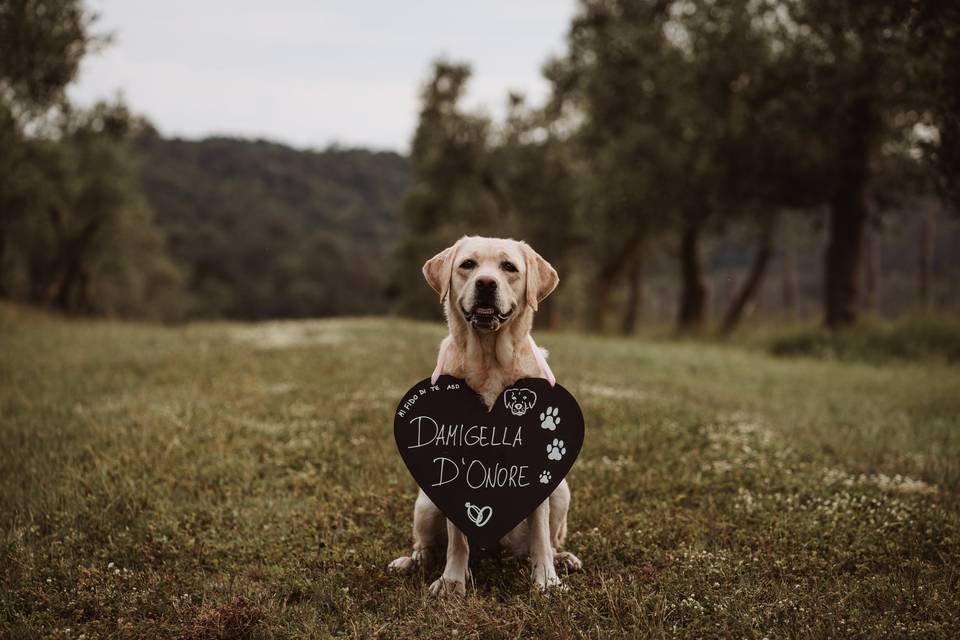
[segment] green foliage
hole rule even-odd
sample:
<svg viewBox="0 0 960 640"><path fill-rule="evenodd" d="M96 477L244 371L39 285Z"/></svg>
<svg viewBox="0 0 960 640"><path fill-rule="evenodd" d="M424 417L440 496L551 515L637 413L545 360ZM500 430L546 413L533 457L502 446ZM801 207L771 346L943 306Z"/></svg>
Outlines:
<svg viewBox="0 0 960 640"><path fill-rule="evenodd" d="M495 184L488 152L490 122L486 117L464 112L460 104L471 72L467 65L438 61L433 66L431 79L422 87L420 119L413 139L410 160L411 182L402 204L403 237L396 253L397 270L391 285L391 295L397 299L396 310L413 317L436 316L439 308L432 290L410 274L417 274L425 261L463 235L510 235L504 225L506 213L501 194Z"/></svg>
<svg viewBox="0 0 960 640"><path fill-rule="evenodd" d="M924 93L931 106L924 124L931 125L936 134L933 138L919 141L927 158L936 170L936 178L940 192L952 203L955 210L960 212L960 7L954 3L922 2L917 17L910 23L912 52L921 57L912 67L914 74L921 80Z"/></svg>
<svg viewBox="0 0 960 640"><path fill-rule="evenodd" d="M123 106L100 104L88 112L64 110L57 117L55 138L20 138L13 151L20 157L15 171L6 177L5 199L9 208L3 222L4 260L1 287L10 297L56 308L65 312L164 318L178 318L177 297L178 271L166 257L163 239L152 225L150 212L140 195L127 148L126 137L133 122Z"/></svg>
<svg viewBox="0 0 960 640"><path fill-rule="evenodd" d="M955 364L960 363L960 321L952 317L915 315L906 317L887 323L878 321L866 322L857 327L836 331L802 329L777 336L769 340L769 351L776 356L810 356L818 358L875 362L895 360L941 360Z"/></svg>
<svg viewBox="0 0 960 640"><path fill-rule="evenodd" d="M127 135L139 124L121 104L99 104L88 111L72 109L65 101L63 90L74 77L83 54L99 42L89 32L93 19L76 0L14 0L0 3L0 211L0 295L69 312L161 318L179 318L178 271L166 257L163 238L152 226L150 212L140 195L127 148Z"/></svg>
<svg viewBox="0 0 960 640"><path fill-rule="evenodd" d="M397 299L396 310L413 317L436 316L439 308L434 293L415 275L425 261L464 235L489 235L527 240L562 273L573 263L582 230L575 221L576 184L570 146L554 129L554 119L543 110L527 108L521 95L509 96L507 121L496 131L485 116L465 112L460 105L471 72L468 66L438 60L422 92L422 107L411 155L411 184L403 202L402 239L397 251L395 280L391 288ZM547 299L540 321L553 326L558 315L554 301Z"/></svg>
<svg viewBox="0 0 960 640"><path fill-rule="evenodd" d="M576 175L576 219L585 236L592 308L595 315L591 322L593 329L601 329L610 287L640 243L657 235L684 206L681 200L692 191L673 179L686 161L681 155L687 147L677 144L679 120L684 117L679 104L671 104L671 97L684 92L683 61L679 51L669 45L663 32L667 15L663 6L650 3L583 2L570 28L568 54L550 63L545 73L554 85L554 95L548 109L569 130L573 155L585 158Z"/></svg>
<svg viewBox="0 0 960 640"><path fill-rule="evenodd" d="M457 106L470 71L464 66L438 63L423 93L422 113L412 157L413 187L407 201L399 272L408 273L463 232L481 233L495 221L498 235L513 234L544 242L549 254L581 266L578 296L591 328L602 330L607 307L626 274L625 319L636 315L639 262L651 245L674 247L678 235L681 281L680 325L703 326L708 296L699 248L704 234L747 222L757 229L756 268L724 323L731 329L762 283L778 219L801 212L816 217L830 208L829 248L822 268L828 324L852 323L857 311L857 282L864 228L883 212L910 207L933 190L935 164L946 186L956 174L954 146L956 75L957 12L932 3L785 1L750 2L581 0L570 28L567 52L544 67L554 93L544 106L529 106L512 96L506 123L497 128L484 117L465 113ZM404 312L417 313L429 304L429 291L397 287Z"/></svg>
<svg viewBox="0 0 960 640"><path fill-rule="evenodd" d="M809 184L818 184L811 172L806 129L796 118L783 89L797 80L796 69L787 67L765 26L775 14L775 8L764 3L740 2L721 3L703 2L644 3L584 0L571 26L568 54L552 62L546 71L554 86L554 108L577 123L572 135L577 153L589 158L580 177L580 206L589 225L595 274L593 307L602 316L607 293L640 243L661 240L668 233L683 232L686 244L680 254L684 274L685 299L693 295L693 305L702 310L704 297L698 263L700 230L727 225L745 215L767 228L780 208L815 204ZM601 316L593 324L602 328Z"/></svg>
<svg viewBox="0 0 960 640"><path fill-rule="evenodd" d="M385 266L396 243L399 201L407 184L408 161L395 153L331 148L321 152L296 150L279 144L219 138L197 141L167 140L148 134L137 138L134 151L142 190L169 242L170 254L186 273L187 313L190 317L268 318L366 314L382 312L388 307L385 292L390 272Z"/></svg>
<svg viewBox="0 0 960 640"><path fill-rule="evenodd" d="M574 148L557 132L555 119L543 110L530 109L519 94L509 96L507 119L498 138L490 150L491 163L496 169L496 179L509 213L509 228L516 237L528 241L542 255L546 257L566 282L581 255L579 250L588 234L577 218L577 187L580 169L574 159ZM555 327L559 323L560 309L569 314L571 307L569 294L563 306L559 297L549 297L540 305L537 322L548 327ZM568 289L576 286L570 282Z"/></svg>
<svg viewBox="0 0 960 640"><path fill-rule="evenodd" d="M414 487L386 428L401 392L431 369L442 327L388 319L202 325L168 328L104 321L65 321L0 304L0 420L5 443L0 457L0 637L89 637L268 637L512 638L631 637L956 637L960 632L956 570L960 562L959 369L934 362L870 365L806 359L787 360L733 346L543 334L555 372L583 405L588 438L570 477L573 495L567 546L586 562L583 571L563 577L569 590L542 596L530 587L527 562L493 554L472 554L473 583L466 598L437 602L425 590L442 569L443 551L421 571L403 577L386 572L386 562L409 550Z"/></svg>
<svg viewBox="0 0 960 640"><path fill-rule="evenodd" d="M0 5L0 101L6 109L14 108L21 115L46 108L62 99L64 87L75 77L81 58L98 42L88 31L94 18L85 11L81 0L4 0Z"/></svg>

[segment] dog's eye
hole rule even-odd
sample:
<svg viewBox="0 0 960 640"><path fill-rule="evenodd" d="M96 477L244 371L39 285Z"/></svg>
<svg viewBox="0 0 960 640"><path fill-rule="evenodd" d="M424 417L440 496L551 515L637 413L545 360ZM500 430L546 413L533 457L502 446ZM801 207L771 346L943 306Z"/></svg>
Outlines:
<svg viewBox="0 0 960 640"><path fill-rule="evenodd" d="M468 270L472 269L476 267L476 263L473 259L468 259L459 264L459 268Z"/></svg>
<svg viewBox="0 0 960 640"><path fill-rule="evenodd" d="M501 263L501 268L505 271L509 272L514 273L518 271L517 267L510 261L505 261Z"/></svg>

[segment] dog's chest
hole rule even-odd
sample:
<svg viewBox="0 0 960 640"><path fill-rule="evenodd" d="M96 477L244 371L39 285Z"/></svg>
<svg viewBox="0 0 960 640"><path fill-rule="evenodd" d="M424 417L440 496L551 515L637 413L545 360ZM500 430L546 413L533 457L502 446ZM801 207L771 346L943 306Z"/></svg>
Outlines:
<svg viewBox="0 0 960 640"><path fill-rule="evenodd" d="M488 409L490 409L504 390L512 385L520 378L530 376L519 375L515 373L502 370L495 369L490 371L484 376L477 376L472 381L470 376L465 377L467 382L474 391L480 395Z"/></svg>
<svg viewBox="0 0 960 640"><path fill-rule="evenodd" d="M488 410L493 406L503 389L507 388L513 382L505 382L486 387L482 387L478 392L482 398Z"/></svg>
<svg viewBox="0 0 960 640"><path fill-rule="evenodd" d="M512 350L512 357L506 366L499 360L493 348L477 353L468 348L461 358L451 358L452 362L460 364L443 372L465 379L467 383L483 400L488 409L493 406L500 394L518 380L527 377L542 377L532 353L526 353L519 349Z"/></svg>

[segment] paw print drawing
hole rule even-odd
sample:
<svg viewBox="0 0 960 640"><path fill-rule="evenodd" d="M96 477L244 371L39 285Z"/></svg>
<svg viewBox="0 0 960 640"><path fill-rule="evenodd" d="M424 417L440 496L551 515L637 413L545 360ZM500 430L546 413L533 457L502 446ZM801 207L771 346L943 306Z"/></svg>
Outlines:
<svg viewBox="0 0 960 640"><path fill-rule="evenodd" d="M545 470L540 474L539 479L540 483L544 484L548 484L551 479L551 475L550 471Z"/></svg>
<svg viewBox="0 0 960 640"><path fill-rule="evenodd" d="M552 431L556 429L560 422L559 414L558 408L548 407L545 412L540 413L541 427L545 429Z"/></svg>
<svg viewBox="0 0 960 640"><path fill-rule="evenodd" d="M546 446L547 455L548 459L559 461L565 455L566 451L563 440L554 439L552 443L548 443Z"/></svg>

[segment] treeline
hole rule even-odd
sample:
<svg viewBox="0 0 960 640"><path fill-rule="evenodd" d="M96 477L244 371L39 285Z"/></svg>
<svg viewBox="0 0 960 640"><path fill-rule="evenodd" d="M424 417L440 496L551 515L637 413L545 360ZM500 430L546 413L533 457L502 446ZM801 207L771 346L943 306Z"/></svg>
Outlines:
<svg viewBox="0 0 960 640"><path fill-rule="evenodd" d="M752 228L752 265L718 317L721 331L733 330L761 286L787 222L797 218L826 218L827 239L822 261L821 310L827 327L852 324L864 302L859 292L867 232L890 210L922 211L931 197L941 206L956 210L960 149L960 9L951 3L801 0L674 0L581 0L567 38L567 52L543 67L553 91L544 105L527 105L521 96L510 95L504 122L464 110L460 102L471 72L467 65L438 61L422 94L422 108L411 154L413 183L404 204L405 237L398 252L401 273L410 273L423 258L463 233L510 234L530 240L565 273L575 275L573 294L561 309L549 304L544 317L549 325L571 309L594 330L610 329L612 300L620 305L619 329L632 331L641 301L645 258L659 247L673 247L680 286L675 315L679 330L699 330L707 323L709 295L702 244L713 235L732 226ZM429 292L411 285L402 289L401 307L411 314L430 307Z"/></svg>
<svg viewBox="0 0 960 640"><path fill-rule="evenodd" d="M77 110L64 94L86 52L106 44L80 0L11 0L0 3L0 296L73 313L170 319L227 317L245 319L384 313L437 316L440 306L418 276L422 262L464 233L526 238L559 269L565 284L544 304L539 320L548 325L631 332L641 318L671 318L683 332L711 326L730 332L751 308L808 317L812 305L831 328L850 324L863 309L895 314L909 306L955 305L960 279L960 244L954 220L960 197L960 6L938 2L790 0L581 0L567 39L567 51L543 66L552 91L543 105L510 94L502 122L462 108L471 69L465 64L438 61L423 88L420 118L409 157L351 149L302 151L271 143L220 138L199 141L167 140L118 102Z"/></svg>

